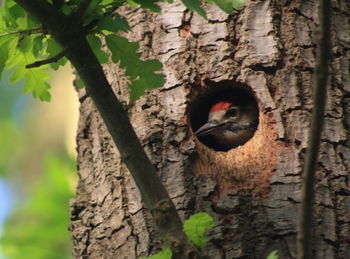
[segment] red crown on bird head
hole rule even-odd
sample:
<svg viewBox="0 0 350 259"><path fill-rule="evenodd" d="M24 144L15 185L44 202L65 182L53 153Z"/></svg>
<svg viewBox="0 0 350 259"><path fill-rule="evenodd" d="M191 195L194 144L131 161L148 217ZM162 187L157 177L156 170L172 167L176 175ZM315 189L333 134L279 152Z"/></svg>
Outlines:
<svg viewBox="0 0 350 259"><path fill-rule="evenodd" d="M222 101L223 102L219 102L212 106L209 112L212 113L210 112L215 112L221 110L227 110L231 105L232 107L232 102L228 102Z"/></svg>

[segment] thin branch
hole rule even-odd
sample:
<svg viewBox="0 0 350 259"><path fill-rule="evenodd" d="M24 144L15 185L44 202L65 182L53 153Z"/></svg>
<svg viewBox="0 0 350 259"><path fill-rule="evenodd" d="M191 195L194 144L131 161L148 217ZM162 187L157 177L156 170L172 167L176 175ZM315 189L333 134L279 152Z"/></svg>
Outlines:
<svg viewBox="0 0 350 259"><path fill-rule="evenodd" d="M37 61L33 63L26 65L27 70L29 68L40 67L40 66L56 62L60 59L64 57L66 52L64 49L63 51L62 51L56 55L50 58L43 60Z"/></svg>
<svg viewBox="0 0 350 259"><path fill-rule="evenodd" d="M194 249L192 244L183 232L182 222L176 209L159 177L155 168L147 156L131 124L127 113L113 91L111 86L108 82L101 66L86 39L84 31L79 21L71 17L73 19L67 19L68 17L54 9L45 0L14 0L20 5L37 18L43 24L48 27L50 32L57 42L61 44L66 51L66 56L74 66L85 85L87 93L91 98L104 121L109 131L123 161L129 170L139 189L146 205L150 210L157 225L163 239L173 252L173 259L187 258L190 253L194 258L199 258L199 253Z"/></svg>
<svg viewBox="0 0 350 259"><path fill-rule="evenodd" d="M312 223L313 213L314 191L315 174L321 137L321 134L323 126L327 87L329 69L330 52L331 46L330 41L331 11L331 0L320 0L320 29L319 48L313 83L314 85L314 107L312 113L308 147L305 161L303 171L302 201L300 218L299 223L297 246L298 254L298 259L304 259L311 258Z"/></svg>

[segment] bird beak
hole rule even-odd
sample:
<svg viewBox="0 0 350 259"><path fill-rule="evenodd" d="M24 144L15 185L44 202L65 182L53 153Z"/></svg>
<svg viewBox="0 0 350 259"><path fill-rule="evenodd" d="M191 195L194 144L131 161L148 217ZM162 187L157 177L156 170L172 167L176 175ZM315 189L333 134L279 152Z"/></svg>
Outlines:
<svg viewBox="0 0 350 259"><path fill-rule="evenodd" d="M223 123L212 122L208 122L201 127L194 133L197 137L202 136L208 135L209 134L216 129L222 125Z"/></svg>

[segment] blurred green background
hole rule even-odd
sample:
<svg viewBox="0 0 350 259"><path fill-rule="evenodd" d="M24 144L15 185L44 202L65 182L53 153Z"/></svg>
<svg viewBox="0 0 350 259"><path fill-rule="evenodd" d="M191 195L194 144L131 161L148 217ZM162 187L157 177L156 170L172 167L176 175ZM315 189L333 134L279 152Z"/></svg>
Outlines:
<svg viewBox="0 0 350 259"><path fill-rule="evenodd" d="M75 150L75 132L77 127L78 109L77 96L72 85L73 79L72 71L68 66L54 73L50 82L51 86L52 99L51 103L44 103L33 99L31 95L23 94L22 84L9 85L6 73L2 77L0 84L0 259L26 258L35 259L56 259L71 258L71 242L68 230L69 220L69 199L74 196L74 190L77 182Z"/></svg>

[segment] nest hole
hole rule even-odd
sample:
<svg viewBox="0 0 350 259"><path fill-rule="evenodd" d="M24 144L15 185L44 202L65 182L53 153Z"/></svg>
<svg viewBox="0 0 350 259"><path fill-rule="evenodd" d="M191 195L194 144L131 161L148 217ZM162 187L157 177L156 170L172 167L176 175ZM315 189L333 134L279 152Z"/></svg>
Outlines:
<svg viewBox="0 0 350 259"><path fill-rule="evenodd" d="M240 128L249 127L249 133L249 134L242 135L238 126L234 132L238 134L235 143L225 144L212 134L209 134L200 136L196 136L200 142L209 148L218 151L228 151L244 144L250 140L254 135L259 123L259 110L257 101L249 87L243 84L238 83L228 80L227 80L216 83L212 82L205 84L209 87L197 93L193 97L189 107L189 123L194 134L204 125L208 122L208 116L210 111L214 105L220 102L228 102L242 108L242 111L245 111L246 107L249 107L249 111L252 115L249 117L255 117L253 121L251 118L251 124L241 122L242 127ZM248 132L246 129L244 133Z"/></svg>

